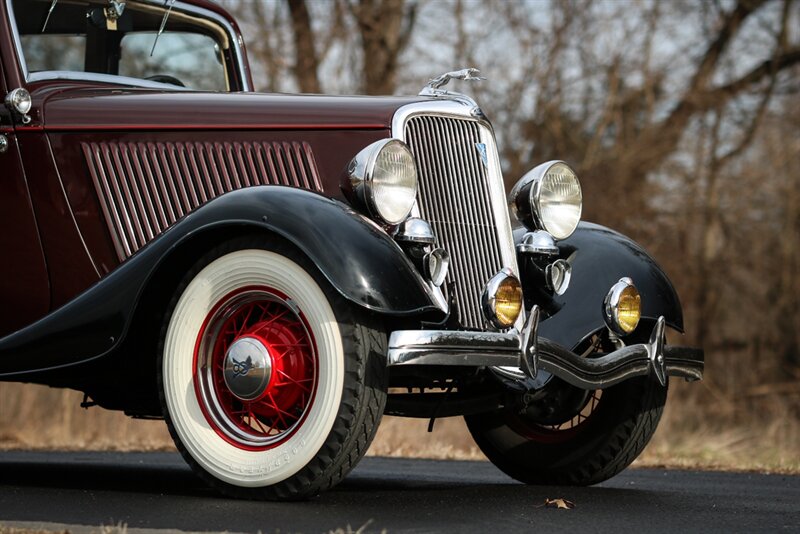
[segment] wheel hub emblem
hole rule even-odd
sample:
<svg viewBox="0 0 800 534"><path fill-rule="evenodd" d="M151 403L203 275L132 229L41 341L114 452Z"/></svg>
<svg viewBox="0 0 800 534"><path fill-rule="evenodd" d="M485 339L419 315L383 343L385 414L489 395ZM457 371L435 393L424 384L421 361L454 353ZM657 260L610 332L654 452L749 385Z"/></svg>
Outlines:
<svg viewBox="0 0 800 534"><path fill-rule="evenodd" d="M266 344L256 337L250 336L244 336L233 342L227 350L224 362L224 381L231 394L242 400L249 401L257 399L263 395L268 387L272 372L272 359Z"/></svg>
<svg viewBox="0 0 800 534"><path fill-rule="evenodd" d="M249 355L244 362L238 361L232 358L231 359L233 363L232 370L233 368L234 378L241 376L247 375L251 368L253 367L252 359Z"/></svg>

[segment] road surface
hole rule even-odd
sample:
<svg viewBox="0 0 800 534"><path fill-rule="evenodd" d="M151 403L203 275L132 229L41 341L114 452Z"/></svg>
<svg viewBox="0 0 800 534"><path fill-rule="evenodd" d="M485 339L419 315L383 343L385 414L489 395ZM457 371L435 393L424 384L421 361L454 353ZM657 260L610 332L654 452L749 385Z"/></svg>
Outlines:
<svg viewBox="0 0 800 534"><path fill-rule="evenodd" d="M366 458L340 486L310 502L280 503L239 501L220 497L198 481L176 453L94 453L0 452L0 526L66 528L73 534L90 531L78 526L126 525L128 534L136 533L138 529L279 533L313 533L364 528L362 532L535 532L549 531L642 533L647 532L800 532L800 476L630 469L607 482L591 488L528 487L518 484L485 462ZM575 509L566 510L543 507L544 500L558 498L574 501Z"/></svg>

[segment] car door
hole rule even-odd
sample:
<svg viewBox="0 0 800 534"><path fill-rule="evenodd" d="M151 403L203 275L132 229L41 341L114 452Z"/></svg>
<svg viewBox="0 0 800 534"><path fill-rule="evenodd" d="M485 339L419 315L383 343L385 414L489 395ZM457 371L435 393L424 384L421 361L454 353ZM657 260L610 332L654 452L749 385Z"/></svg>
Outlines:
<svg viewBox="0 0 800 534"><path fill-rule="evenodd" d="M25 326L44 316L50 308L50 296L48 274L27 182L23 167L13 118L7 107L3 106L0 112L0 338ZM8 91L4 71L0 62L0 94L4 98Z"/></svg>

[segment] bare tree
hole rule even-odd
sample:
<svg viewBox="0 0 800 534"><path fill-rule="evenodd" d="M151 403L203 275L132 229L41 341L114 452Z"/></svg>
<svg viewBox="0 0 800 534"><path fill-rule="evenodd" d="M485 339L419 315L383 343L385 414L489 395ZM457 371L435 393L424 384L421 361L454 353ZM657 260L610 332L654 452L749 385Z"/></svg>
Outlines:
<svg viewBox="0 0 800 534"><path fill-rule="evenodd" d="M350 11L355 19L360 34L363 57L363 92L376 95L393 93L396 87L399 56L408 45L416 20L417 6L415 2L408 3L404 0L359 0L349 2Z"/></svg>
<svg viewBox="0 0 800 534"><path fill-rule="evenodd" d="M320 93L321 89L318 74L319 59L315 47L315 35L311 24L311 20L305 0L287 0L292 22L292 32L294 44L294 52L295 58L293 68L293 72L301 92L310 93Z"/></svg>

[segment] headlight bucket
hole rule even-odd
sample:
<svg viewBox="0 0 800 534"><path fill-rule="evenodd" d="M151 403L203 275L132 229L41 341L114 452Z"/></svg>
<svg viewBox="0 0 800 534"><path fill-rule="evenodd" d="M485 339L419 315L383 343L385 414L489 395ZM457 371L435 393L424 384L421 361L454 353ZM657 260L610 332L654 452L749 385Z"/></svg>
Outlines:
<svg viewBox="0 0 800 534"><path fill-rule="evenodd" d="M524 175L511 190L509 201L517 218L531 230L541 229L546 231L557 239L565 239L573 233L580 221L582 210L582 193L579 180L575 172L564 161L550 161L536 167Z"/></svg>
<svg viewBox="0 0 800 534"><path fill-rule="evenodd" d="M637 326L641 317L641 296L630 278L624 277L612 286L604 300L604 317L609 328L616 333L623 336L632 333Z"/></svg>
<svg viewBox="0 0 800 534"><path fill-rule="evenodd" d="M413 156L407 146L400 140L390 138L377 141L364 148L353 158L348 166L348 179L342 186L343 191L352 203L382 224L391 226L399 224L408 218L416 200L417 186L417 171Z"/></svg>

